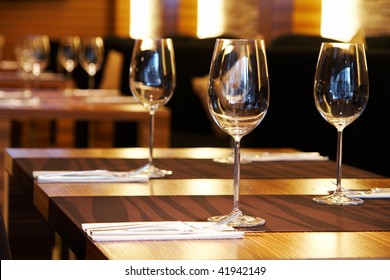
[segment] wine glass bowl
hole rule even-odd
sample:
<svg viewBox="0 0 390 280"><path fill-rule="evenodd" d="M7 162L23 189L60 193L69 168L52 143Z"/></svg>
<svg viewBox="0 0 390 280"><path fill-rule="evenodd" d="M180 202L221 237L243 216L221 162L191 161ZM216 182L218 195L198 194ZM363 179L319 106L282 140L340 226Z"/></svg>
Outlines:
<svg viewBox="0 0 390 280"><path fill-rule="evenodd" d="M241 138L255 129L266 115L269 105L269 82L264 40L228 39L217 39L215 45L212 58L209 76L208 101L209 110L213 119L221 129L233 138L234 142L234 204L232 212L228 215L209 217L208 221L218 221L242 211L239 208L240 182L240 144ZM228 224L237 227L249 227L262 225L266 222L263 218L249 216L242 213Z"/></svg>
<svg viewBox="0 0 390 280"><path fill-rule="evenodd" d="M321 204L338 205L359 205L364 202L363 199L344 196L341 183L342 175L342 135L344 128L356 120L363 112L367 104L369 95L369 87L368 74L364 44L336 43L329 42L321 45L319 56L316 69L314 87L314 97L316 108L324 119L336 128L338 133L337 160L337 183L336 191L330 195L315 197L314 201Z"/></svg>
<svg viewBox="0 0 390 280"><path fill-rule="evenodd" d="M152 178L160 178L172 174L172 170L166 170L156 167L153 162L154 125L154 116L159 107L164 106L172 97L176 84L176 74L174 50L172 39L168 38L159 38L155 39L148 38L144 39L137 39L133 48L132 56L129 73L129 81L131 91L136 100L146 108L149 112L150 117L149 134L149 159L147 164L136 170L131 172L145 174Z"/></svg>

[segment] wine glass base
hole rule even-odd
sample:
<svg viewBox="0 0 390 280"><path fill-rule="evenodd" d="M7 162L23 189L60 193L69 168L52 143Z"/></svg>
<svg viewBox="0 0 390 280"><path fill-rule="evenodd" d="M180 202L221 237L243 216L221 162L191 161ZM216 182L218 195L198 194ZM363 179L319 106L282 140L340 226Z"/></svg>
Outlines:
<svg viewBox="0 0 390 280"><path fill-rule="evenodd" d="M329 195L315 197L314 196L313 201L320 204L333 205L360 205L364 203L364 200L363 200L359 198L345 196L344 194L335 192Z"/></svg>
<svg viewBox="0 0 390 280"><path fill-rule="evenodd" d="M142 167L135 170L131 170L130 173L136 175L134 174L141 175L146 175L150 178L161 178L172 174L173 172L169 170L166 170L158 168L151 163L148 163Z"/></svg>
<svg viewBox="0 0 390 280"><path fill-rule="evenodd" d="M238 216L238 217L227 223L228 226L237 227L254 227L264 225L266 221L264 219L247 215L242 214ZM228 217L230 215L224 215L220 216L216 216L210 217L208 219L209 222L218 222Z"/></svg>

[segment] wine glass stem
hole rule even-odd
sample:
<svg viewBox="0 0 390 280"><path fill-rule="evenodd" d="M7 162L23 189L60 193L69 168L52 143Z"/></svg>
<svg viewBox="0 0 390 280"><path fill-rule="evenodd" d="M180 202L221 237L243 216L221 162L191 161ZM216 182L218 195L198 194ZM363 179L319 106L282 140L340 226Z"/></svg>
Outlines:
<svg viewBox="0 0 390 280"><path fill-rule="evenodd" d="M154 137L154 118L155 112L154 110L150 110L150 116L149 133L149 162L152 166L153 162L153 155Z"/></svg>
<svg viewBox="0 0 390 280"><path fill-rule="evenodd" d="M342 191L341 183L342 177L342 141L343 130L341 129L336 130L338 131L337 136L338 134L337 145L338 143L337 150L337 186L336 191L337 193L341 193Z"/></svg>
<svg viewBox="0 0 390 280"><path fill-rule="evenodd" d="M30 72L26 72L26 78L24 94L25 97L29 97L31 96L32 88L32 73Z"/></svg>
<svg viewBox="0 0 390 280"><path fill-rule="evenodd" d="M71 90L73 88L72 83L72 72L70 71L66 71L66 88L67 90Z"/></svg>
<svg viewBox="0 0 390 280"><path fill-rule="evenodd" d="M89 91L90 89L91 91L94 87L94 77L93 75L89 75L88 84Z"/></svg>
<svg viewBox="0 0 390 280"><path fill-rule="evenodd" d="M235 211L239 210L239 206L240 186L240 140L234 139L234 187L234 191L233 189L234 195L234 202L233 211Z"/></svg>

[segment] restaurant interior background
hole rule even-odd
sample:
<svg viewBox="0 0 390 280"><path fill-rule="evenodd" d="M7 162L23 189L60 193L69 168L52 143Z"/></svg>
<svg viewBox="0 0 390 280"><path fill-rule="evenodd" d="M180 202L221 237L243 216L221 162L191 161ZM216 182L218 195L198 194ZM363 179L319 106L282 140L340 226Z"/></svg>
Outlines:
<svg viewBox="0 0 390 280"><path fill-rule="evenodd" d="M381 43L369 44L368 49L379 46L380 52L386 51L375 57L383 63L388 54L389 45L387 36L390 32L390 0L384 0L271 0L242 0L239 5L233 0L206 1L202 0L150 0L146 1L126 0L100 0L88 1L66 0L0 0L0 34L4 35L5 43L2 59L13 61L15 44L21 36L30 33L47 34L52 41L58 41L66 35L114 37L129 38L152 36L156 37L175 36L175 46L178 82L174 97L167 105L172 111L172 135L189 135L186 140L183 136L172 137L172 146L191 146L201 143L217 146L221 144L229 145L228 141L214 136L213 141L193 141L202 133L217 134L199 95L194 78L207 74L215 38L222 35L237 37L263 37L266 44L271 83L271 107L267 117L261 125L265 135L276 134L267 140L259 134L262 140L255 134L248 136L248 146L292 146L298 149L313 150L332 156L335 154L333 142L329 141L329 148L322 148L318 140L304 138L306 128L289 131L286 116L295 115L297 123L305 121L306 116L297 114L298 109L289 113L275 97L292 89L288 87L288 81L295 81L300 87L299 91L308 91L311 95L313 68L318 52L318 44L323 37L343 41L355 41L364 42L368 38L381 37ZM307 131L314 135L318 132L332 136L334 131L321 120L319 114L315 111L316 123L306 123ZM279 120L284 123L285 135L292 138L298 135L304 135L289 142L278 141L287 137L277 134L278 116L271 112L279 106L278 111L286 110ZM297 47L305 51L302 56L285 52L274 55L275 46L285 48L286 38ZM355 150L344 151L346 161L368 169L373 165L362 155L365 164L354 158ZM187 112L186 106L191 106L197 102L198 112L193 114L192 128L184 119ZM372 93L384 91L386 85L379 84L388 78L376 75L378 82L370 83ZM187 48L199 39L212 39L207 42L207 48ZM369 66L371 74L378 72L383 75L381 66L377 66L370 57ZM292 64L298 68L300 63L304 65L306 60L312 64L306 69L289 69L285 65ZM313 111L314 105L310 98L298 102L311 102L298 110L309 108ZM284 77L284 88L277 88L281 85L272 81ZM127 83L122 80L121 91L125 86L125 93L130 94ZM189 56L195 57L195 61L184 61ZM353 142L353 146L367 145L367 141L362 144ZM358 137L352 129L345 132ZM370 168L375 171L384 173L380 168ZM363 117L367 119L369 114L366 109ZM212 127L205 131L200 130L205 126ZM181 44L186 40L190 40L190 44ZM308 61L309 47L312 57ZM192 100L187 92L193 92ZM359 127L360 118L354 126ZM325 125L329 132L322 130ZM289 34L298 37L288 38ZM122 74L126 76L126 68ZM305 75L307 80L301 81Z"/></svg>
<svg viewBox="0 0 390 280"><path fill-rule="evenodd" d="M52 39L58 39L66 35L77 35L81 36L92 35L104 36L113 34L123 36L128 36L130 31L130 0L100 0L88 1L66 0L0 0L0 34L3 34L6 40L4 59L13 59L13 47L19 37L28 33L40 33L49 35ZM343 4L351 10L352 3L363 3L365 12L369 15L369 21L365 23L364 29L367 35L389 33L390 10L388 0L346 0L341 2L332 0L242 0L238 6L234 0L223 0L226 9L224 13L228 15L225 19L224 33L245 37L250 37L262 34L267 44L280 35L291 33L321 35L321 12L322 2L328 2L332 5L339 6ZM154 14L154 22L159 22L159 27L153 31L162 36L166 34L180 34L192 36L197 36L198 11L197 4L203 2L196 0L150 0L148 1L138 1L150 5ZM212 15L204 19L209 29L212 24ZM338 23L338 30L344 25ZM209 1L204 1L206 5L210 5ZM335 9L331 12L334 16ZM344 16L348 11L344 11Z"/></svg>
<svg viewBox="0 0 390 280"><path fill-rule="evenodd" d="M150 24L141 23L141 27L149 26L146 35L157 36L180 36L184 39L210 37L214 40L220 33L236 37L263 37L266 43L271 85L270 89L271 99L269 112L256 131L244 139L243 146L258 146L291 147L307 151L317 151L334 159L336 152L336 130L323 120L315 108L312 92L315 63L319 51L317 43L321 36L343 41L364 41L368 38L378 37L388 39L376 44L368 44L368 60L370 80L370 99L368 107L360 118L345 131L344 146L344 160L346 164L351 164L389 177L390 138L387 134L388 121L387 106L390 102L389 89L390 78L388 68L390 61L390 45L388 37L390 30L390 0L220 0L84 0L0 0L0 33L5 37L5 46L1 59L14 60L14 46L20 37L29 33L47 34L53 42L67 35L90 36L118 36L123 38L141 36L134 27L137 23L130 1L148 5L152 19ZM192 120L188 120L188 106L195 111L194 100L184 100L191 89L191 79L201 74L192 72L185 75L185 71L194 71L199 68L205 69L205 76L209 66L212 49L208 48L206 53L192 49L194 53L185 52L179 43L175 49L178 79L178 86L171 101L167 104L173 111L173 132L187 133L194 146L200 144L198 127L202 126L201 118L211 124L208 112L205 112L200 104L199 115L191 110ZM278 39L291 34L300 35L295 38L304 39L298 43L301 50L283 50L275 48ZM217 13L206 14L202 19L197 5L205 4L206 12L212 12L211 5L220 2L224 8ZM220 29L215 29L217 24L212 21L224 14L224 21ZM327 15L330 15L331 31L322 30ZM324 14L323 8L327 2L330 6L330 13ZM211 34L202 34L199 26L204 26ZM176 141L175 146L191 144L192 143ZM194 60L188 61L181 60L187 56L192 56ZM347 32L341 35L331 33L339 30ZM175 110L184 111L182 115L177 115ZM213 128L205 133L216 133ZM225 146L229 146L229 141L224 140ZM336 16L336 11L340 12L342 16ZM178 104L184 108L178 109Z"/></svg>
<svg viewBox="0 0 390 280"><path fill-rule="evenodd" d="M130 19L130 0L100 0L88 1L66 0L29 0L7 1L2 0L0 4L0 33L5 35L7 44L4 57L9 58L13 56L12 46L19 36L28 33L46 33L52 38L58 38L62 36L76 34L81 36L90 35L104 35L111 34L128 36ZM279 34L286 33L290 31L315 34L319 34L320 22L321 0L312 1L308 0L276 0L272 1L260 0L246 0L240 2L239 8L247 5L250 10L258 12L265 16L259 16L256 21L249 22L245 28L255 30L264 35L268 41ZM159 1L163 10L163 32L168 33L177 33L189 35L196 35L197 21L197 0L163 0L154 2L154 8ZM239 21L242 16L234 18ZM224 1L228 3L237 1ZM255 5L256 9L251 8ZM240 31L244 33L245 29Z"/></svg>

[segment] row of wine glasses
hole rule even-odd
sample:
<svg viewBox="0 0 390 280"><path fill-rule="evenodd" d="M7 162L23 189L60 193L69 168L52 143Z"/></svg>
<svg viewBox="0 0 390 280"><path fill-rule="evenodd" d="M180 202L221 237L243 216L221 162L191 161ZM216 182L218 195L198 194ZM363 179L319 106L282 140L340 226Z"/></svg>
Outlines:
<svg viewBox="0 0 390 280"><path fill-rule="evenodd" d="M72 86L72 73L79 62L89 76L88 89L94 88L94 77L102 66L104 55L104 49L102 37L87 37L82 40L77 36L68 36L60 40L59 48L57 54L58 63L66 70L67 76L67 84L66 93L69 93ZM26 74L26 83L24 95L27 98L31 97L31 85L33 78L38 80L42 72L48 65L50 61L50 41L48 35L34 34L28 34L21 39L17 44L15 48L15 55L19 66Z"/></svg>
<svg viewBox="0 0 390 280"><path fill-rule="evenodd" d="M270 99L268 70L264 40L230 39L217 39L214 48L209 75L208 99L209 111L217 125L233 139L233 209L228 215L209 217L209 221L218 221L230 216L237 216L229 223L236 227L247 227L264 225L265 219L246 215L240 211L240 142L243 137L255 129L264 118L268 110ZM341 183L342 175L342 136L344 128L356 120L363 112L367 104L369 95L368 74L364 45L343 43L323 43L320 50L314 80L314 99L316 107L322 117L337 129L338 139L337 151L336 190L330 195L316 197L312 200L318 203L334 205L358 205L364 203L361 199L344 196ZM157 110L171 99L176 85L176 75L173 42L169 37L158 39L137 39L134 44L129 73L129 86L136 100L148 110L150 115L149 146L149 158L147 164L131 172L145 174L152 178L159 178L172 174L172 170L166 170L156 167L153 162L154 116ZM89 75L89 89L94 87L94 76L101 66L103 59L103 40L99 37L90 38L82 43L75 37L63 40L58 54L60 62L70 74L79 61ZM47 51L48 39L43 36L30 38L23 42L23 46L18 52L20 64L26 72L37 75L47 66Z"/></svg>
<svg viewBox="0 0 390 280"><path fill-rule="evenodd" d="M78 64L79 63L88 74L89 78L88 83L88 89L91 91L95 86L95 81L94 79L97 72L101 69L104 56L104 48L103 39L100 37L87 37L82 40L77 36L68 36L62 39L61 39L57 56L58 61L65 70L67 74L67 84L66 95L72 95L72 73Z"/></svg>
<svg viewBox="0 0 390 280"><path fill-rule="evenodd" d="M270 99L268 69L265 48L263 40L230 39L217 39L214 48L209 75L208 100L209 110L214 120L222 130L232 137L234 144L233 162L234 160L233 208L231 212L226 215L210 217L208 221L216 221L235 216L229 224L236 227L251 227L265 224L265 220L259 217L248 216L241 212L239 203L240 191L240 142L243 137L255 129L264 118L268 109ZM314 91L315 104L322 117L337 128L338 134L337 161L337 189L332 195L316 197L312 200L318 203L336 205L357 205L363 203L362 199L348 197L343 194L341 185L342 171L342 133L344 128L358 118L365 109L369 97L368 84L368 73L364 45L360 44L338 43L322 43L315 74ZM153 165L153 135L154 121L153 117L157 109L167 103L172 96L175 86L175 69L173 45L171 39L140 39L135 42L130 69L130 87L134 96L150 113L150 120L149 163L133 172L146 174L153 178L158 178L172 174L172 171L159 169Z"/></svg>

